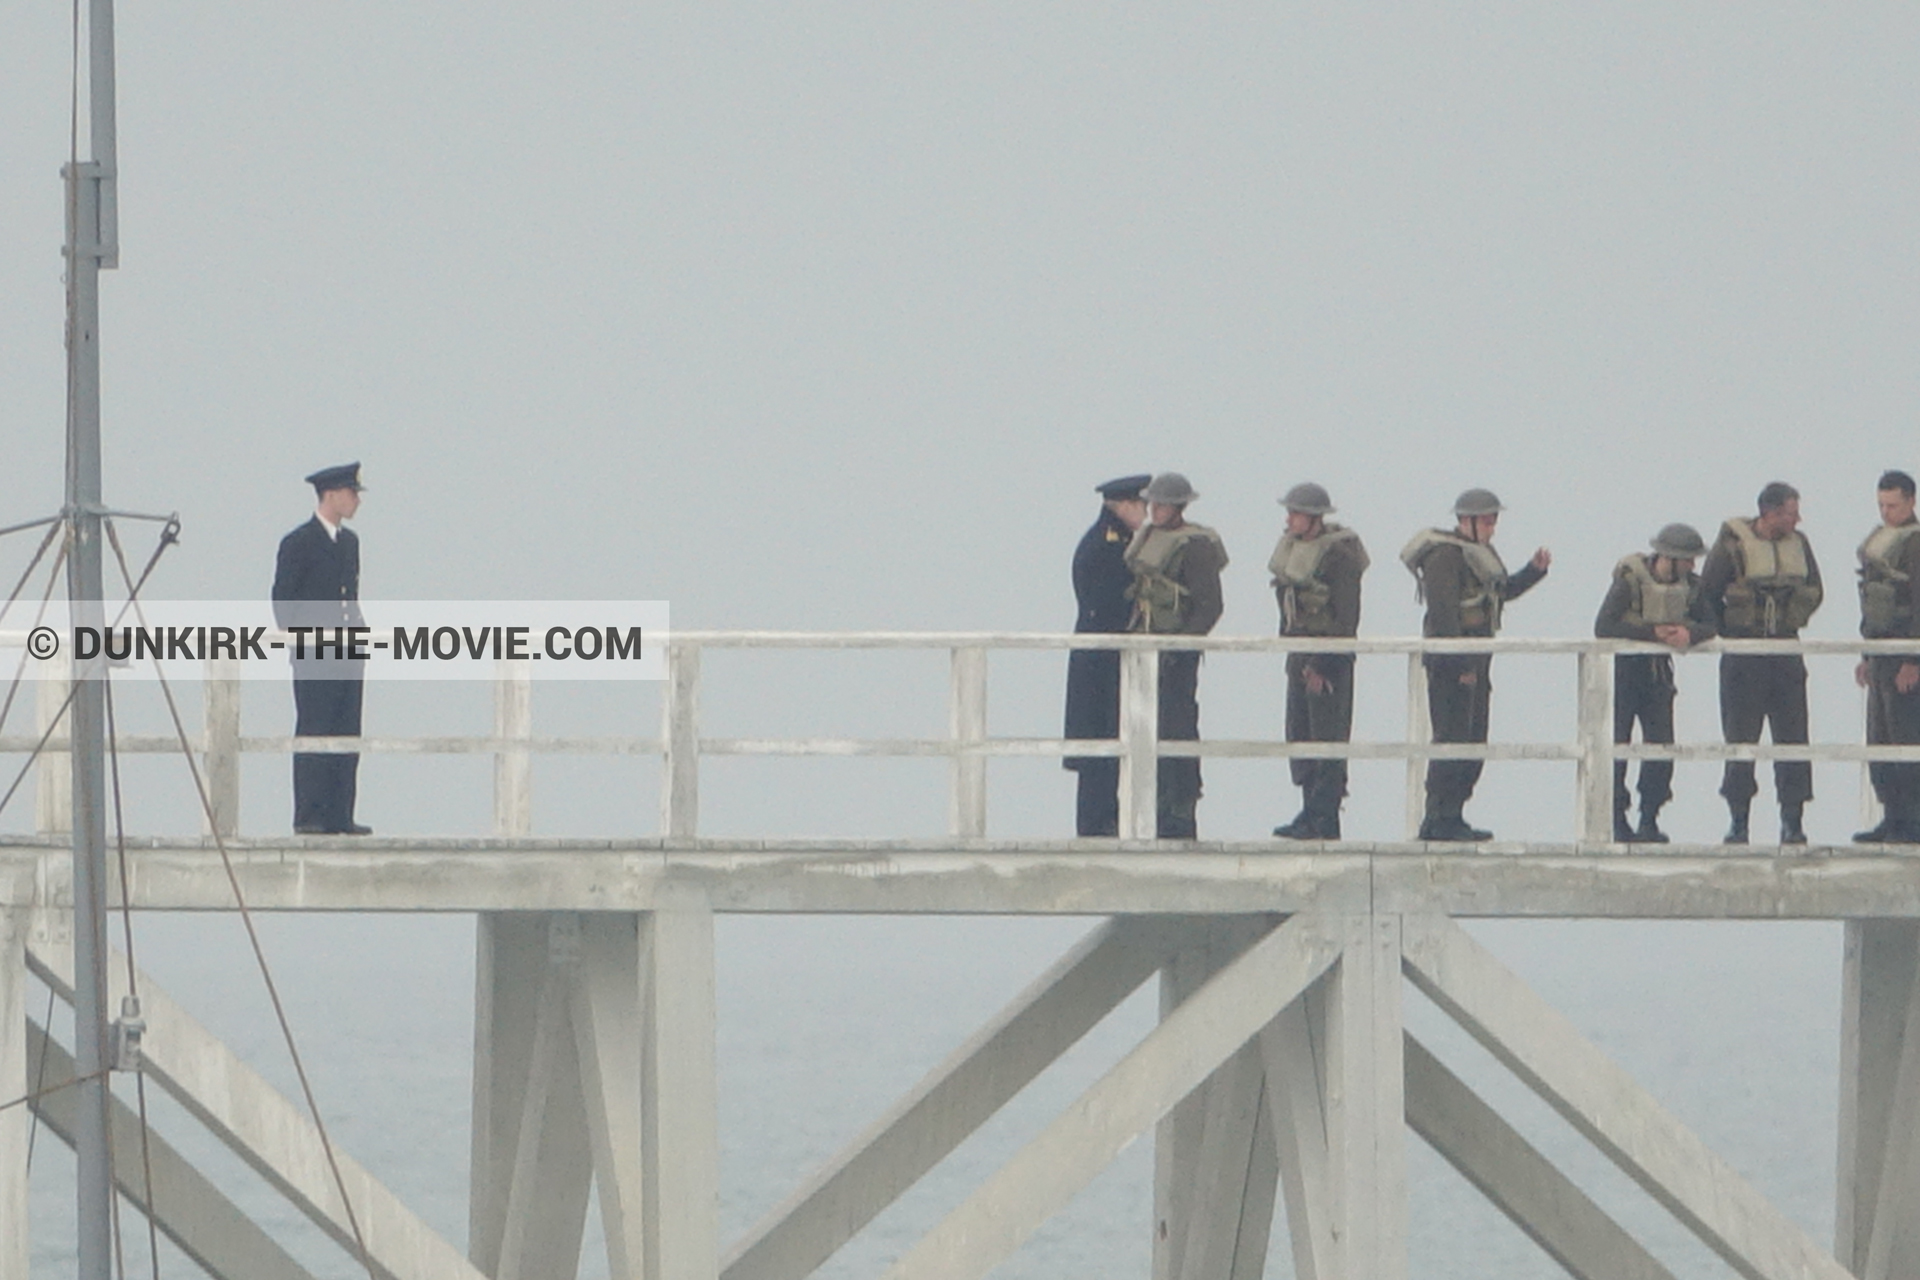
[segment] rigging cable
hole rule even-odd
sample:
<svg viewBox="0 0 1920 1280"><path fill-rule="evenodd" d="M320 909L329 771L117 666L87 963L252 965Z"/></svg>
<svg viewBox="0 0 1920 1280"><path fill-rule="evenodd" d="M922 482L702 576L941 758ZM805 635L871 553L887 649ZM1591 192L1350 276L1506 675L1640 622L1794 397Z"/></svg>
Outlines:
<svg viewBox="0 0 1920 1280"><path fill-rule="evenodd" d="M62 538L62 545L49 572L46 589L42 594L34 620L36 627L43 621L56 583L66 560L71 538ZM65 526L54 526L44 540L4 604L0 606L0 620L4 620L42 557L54 533L62 530ZM3 727L10 712L24 673L29 654L23 646L21 658L17 664L3 703L0 703L0 727Z"/></svg>
<svg viewBox="0 0 1920 1280"><path fill-rule="evenodd" d="M311 1083L222 832L217 822L206 786L170 684L157 656L152 662L208 828L212 835L279 1027L362 1262L371 1280L380 1280L337 1159L335 1148L324 1122ZM108 540L129 590L127 603L144 626L144 615L138 604L139 588L166 547L177 541L178 521L169 524L138 583L133 582L114 524L110 521L104 523Z"/></svg>
<svg viewBox="0 0 1920 1280"><path fill-rule="evenodd" d="M135 1010L139 1009L138 967L136 963L130 901L130 885L125 832L115 707L111 680L104 683L111 785L121 893L120 912L122 920L129 996ZM136 1069L134 1073L137 1098L145 1211L153 1280L159 1280L158 1236L151 1149L151 1132L144 1070Z"/></svg>
<svg viewBox="0 0 1920 1280"><path fill-rule="evenodd" d="M0 704L0 729L4 727L25 670L28 654L24 647L4 702ZM49 572L48 583L35 616L36 625L42 620L67 552L65 540ZM26 572L16 584L4 607L0 607L0 618L4 616L26 584L27 578L44 553L46 544L42 542ZM27 1170L31 1171L40 1117L36 1109L30 1115L26 1159ZM53 987L49 983L47 1012L42 1025L45 1033L50 1036L56 997ZM38 1090L44 1085L48 1054L43 1051L36 1067L34 1089ZM60 525L49 531L50 536L65 525ZM28 759L37 758L38 748ZM57 724L59 719L57 714L52 720Z"/></svg>
<svg viewBox="0 0 1920 1280"><path fill-rule="evenodd" d="M94 1072L72 1077L52 1085L39 1088L34 1091L0 1103L0 1111L34 1103L42 1099L87 1082L105 1077L111 1073L111 1068L103 1068Z"/></svg>

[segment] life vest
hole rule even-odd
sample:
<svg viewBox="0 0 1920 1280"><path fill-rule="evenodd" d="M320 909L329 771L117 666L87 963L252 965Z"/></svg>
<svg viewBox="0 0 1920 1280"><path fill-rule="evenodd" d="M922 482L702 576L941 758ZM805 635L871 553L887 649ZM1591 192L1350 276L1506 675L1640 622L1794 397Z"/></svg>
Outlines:
<svg viewBox="0 0 1920 1280"><path fill-rule="evenodd" d="M1331 606L1332 587L1320 574L1320 567L1327 553L1337 543L1349 543L1363 573L1370 563L1356 533L1339 525L1326 524L1317 538L1305 539L1283 535L1270 558L1268 567L1279 596L1283 635L1332 635L1337 625Z"/></svg>
<svg viewBox="0 0 1920 1280"><path fill-rule="evenodd" d="M1635 553L1622 558L1616 566L1615 574L1629 581L1635 591L1622 620L1630 626L1686 625L1688 619L1688 607L1696 580L1690 574L1670 583L1660 581L1653 574L1649 557L1644 553Z"/></svg>
<svg viewBox="0 0 1920 1280"><path fill-rule="evenodd" d="M1901 566L1907 539L1920 530L1920 521L1896 526L1881 525L1870 534L1858 549L1861 610L1861 635L1868 639L1907 635L1912 622L1910 576Z"/></svg>
<svg viewBox="0 0 1920 1280"><path fill-rule="evenodd" d="M1429 554L1440 545L1454 545L1462 551L1469 583L1458 604L1462 628L1469 633L1482 632L1490 636L1498 631L1509 574L1496 551L1490 545L1477 542L1450 530L1424 529L1415 534L1401 551L1401 560L1416 577L1418 599L1425 600L1424 564Z"/></svg>
<svg viewBox="0 0 1920 1280"><path fill-rule="evenodd" d="M1135 602L1131 630L1165 634L1183 633L1188 616L1191 592L1180 579L1187 549L1197 541L1210 541L1218 552L1221 566L1228 562L1223 543L1216 531L1207 526L1185 523L1171 530L1148 524L1142 525L1134 534L1125 554L1125 562L1135 577L1127 595Z"/></svg>
<svg viewBox="0 0 1920 1280"><path fill-rule="evenodd" d="M1740 573L1723 591L1722 628L1728 634L1759 638L1791 637L1804 627L1823 600L1822 589L1811 581L1810 559L1805 538L1796 532L1775 541L1757 535L1749 518L1737 517L1726 520L1721 536L1733 535L1740 550Z"/></svg>

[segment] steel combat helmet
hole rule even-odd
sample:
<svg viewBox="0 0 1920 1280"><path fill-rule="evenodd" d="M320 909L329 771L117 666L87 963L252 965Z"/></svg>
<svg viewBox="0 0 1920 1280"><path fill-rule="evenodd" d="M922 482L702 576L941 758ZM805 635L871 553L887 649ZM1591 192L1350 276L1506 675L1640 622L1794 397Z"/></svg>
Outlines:
<svg viewBox="0 0 1920 1280"><path fill-rule="evenodd" d="M1484 488L1471 488L1461 493L1456 500L1454 507L1454 514L1459 517L1471 517L1497 515L1505 509L1493 492Z"/></svg>
<svg viewBox="0 0 1920 1280"><path fill-rule="evenodd" d="M1294 485L1280 501L1288 511L1317 516L1332 514L1335 510L1328 491L1318 483L1306 482Z"/></svg>
<svg viewBox="0 0 1920 1280"><path fill-rule="evenodd" d="M1683 523L1670 523L1659 530L1651 541L1651 548L1656 554L1675 559L1693 559L1705 554L1706 548L1702 535L1691 526Z"/></svg>
<svg viewBox="0 0 1920 1280"><path fill-rule="evenodd" d="M1157 474L1146 487L1142 495L1149 503L1173 505L1184 505L1194 500L1199 496L1185 476L1175 472Z"/></svg>

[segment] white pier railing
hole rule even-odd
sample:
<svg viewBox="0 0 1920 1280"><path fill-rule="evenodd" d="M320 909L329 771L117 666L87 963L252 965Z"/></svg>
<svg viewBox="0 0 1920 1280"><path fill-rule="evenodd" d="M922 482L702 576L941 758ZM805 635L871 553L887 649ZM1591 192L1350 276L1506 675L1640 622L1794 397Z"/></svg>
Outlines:
<svg viewBox="0 0 1920 1280"><path fill-rule="evenodd" d="M1518 851L1260 843L1206 846L987 840L989 760L1107 754L1122 761L1126 832L1150 832L1160 756L1401 760L1415 816L1427 760L1444 757L1571 762L1582 845L1608 843L1615 758L1920 760L1920 747L1614 745L1611 657L1652 648L1591 640L1292 640L951 633L699 633L672 635L657 736L536 736L532 670L500 668L488 735L301 739L243 734L238 673L212 669L195 738L218 832L237 834L242 758L297 750L490 756L497 839L151 839L112 889L132 912L229 910L240 889L254 911L470 912L476 919L472 1137L465 1250L438 1235L361 1165L343 1157L341 1191L323 1171L319 1128L144 975L143 1071L323 1233L393 1280L498 1280L575 1274L589 1190L599 1206L610 1274L652 1280L807 1280L1135 991L1157 982L1161 1018L1098 1079L884 1267L884 1280L984 1280L1137 1137L1154 1141L1154 1215L1143 1242L1155 1280L1240 1280L1263 1273L1269 1248L1290 1247L1295 1274L1320 1280L1409 1280L1407 1130L1418 1135L1572 1275L1671 1276L1634 1230L1582 1186L1405 1025L1407 988L1416 989L1730 1269L1754 1280L1920 1275L1920 860L1719 848L1661 855L1529 843ZM720 1238L716 913L1080 914L1107 918L729 1244ZM1834 1248L1818 1243L1473 937L1460 919L1499 917L1844 920ZM1340 650L1406 660L1405 735L1340 744L1228 739L1157 742L1157 650L1265 655ZM702 656L709 650L845 650L948 653L946 733L927 737L718 737L701 723ZM702 763L715 756L922 757L946 763L951 838L934 843L702 839ZM58 1134L69 1130L63 1095L30 1084L72 1074L29 979L72 997L71 872L60 838L0 840L0 1103L21 1098ZM1442 747L1427 740L1424 656L1475 651L1568 660L1577 695L1568 736ZM1121 650L1124 712L1114 741L992 735L987 712L994 655L1079 648ZM122 1189L217 1280L306 1276L256 1223L176 1148L156 1144L152 1187L131 1155L119 1164ZM546 754L653 756L663 764L661 838L531 839L531 760ZM29 1207L24 1106L0 1112L0 1280L25 1280ZM65 822L65 760L40 756L40 819L49 835ZM1719 645L1709 650L1848 656L1901 646L1819 642ZM0 738L16 760L47 733L67 688L44 681L37 731ZM122 736L122 751L177 751L171 737ZM132 987L132 966L114 963L108 1007ZM140 1120L122 1105L111 1124L131 1136Z"/></svg>
<svg viewBox="0 0 1920 1280"><path fill-rule="evenodd" d="M499 662L494 695L494 731L490 735L323 738L242 734L242 681L230 662L208 663L201 730L190 746L201 755L217 832L237 835L242 756L307 752L492 755L495 766L495 829L502 834L530 833L531 761L535 755L652 756L662 761L660 834L673 840L699 837L701 759L714 756L929 757L950 760L948 828L953 838L976 839L988 836L987 762L995 758L1109 756L1121 760L1121 839L1152 838L1158 761L1161 757L1402 759L1406 766L1406 834L1413 839L1424 811L1425 764L1434 759L1563 760L1576 765L1572 799L1581 843L1606 843L1611 837L1613 763L1617 760L1807 760L1821 762L1920 761L1920 746L1868 746L1854 741L1796 745L1687 742L1666 746L1613 742L1612 657L1627 653L1671 653L1661 646L1594 639L1502 639L1194 637L1020 633L700 631L670 636L659 735L541 736L532 731L532 669L527 662ZM1337 743L1220 738L1165 742L1157 739L1159 651L1249 654L1324 652L1402 656L1407 662L1405 738ZM942 737L714 737L701 732L702 654L709 650L842 650L947 651L950 655L948 734ZM1572 738L1455 744L1433 743L1428 717L1425 656L1469 653L1571 658L1576 712ZM1116 739L995 736L988 732L989 658L998 652L1115 649L1122 654L1122 712ZM1912 652L1909 641L1713 641L1687 652L1850 656ZM47 741L40 764L37 825L55 833L67 824L65 738L57 733ZM64 684L51 678L40 683L36 732L0 735L0 753L31 751L62 702ZM122 735L118 749L133 753L174 752L177 740L164 735Z"/></svg>

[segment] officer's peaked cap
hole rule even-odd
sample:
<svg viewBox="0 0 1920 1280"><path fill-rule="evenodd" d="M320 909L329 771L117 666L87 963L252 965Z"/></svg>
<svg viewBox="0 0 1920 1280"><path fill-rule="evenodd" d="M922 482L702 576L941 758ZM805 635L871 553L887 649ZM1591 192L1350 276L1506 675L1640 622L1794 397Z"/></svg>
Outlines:
<svg viewBox="0 0 1920 1280"><path fill-rule="evenodd" d="M1307 482L1293 485L1280 501L1288 511L1318 516L1324 516L1335 512L1328 490L1316 483Z"/></svg>
<svg viewBox="0 0 1920 1280"><path fill-rule="evenodd" d="M361 464L357 461L319 470L305 477L305 482L313 485L319 494L334 489L351 489L357 492L363 489L359 474Z"/></svg>
<svg viewBox="0 0 1920 1280"><path fill-rule="evenodd" d="M1096 491L1106 500L1129 500L1138 499L1152 478L1149 474L1141 473L1122 477L1108 481L1096 486Z"/></svg>
<svg viewBox="0 0 1920 1280"><path fill-rule="evenodd" d="M1460 493L1454 506L1454 515L1466 517L1496 515L1505 509L1493 492L1483 488L1472 488Z"/></svg>
<svg viewBox="0 0 1920 1280"><path fill-rule="evenodd" d="M1194 500L1199 496L1185 476L1175 472L1166 472L1153 477L1142 494L1149 503L1184 505Z"/></svg>

